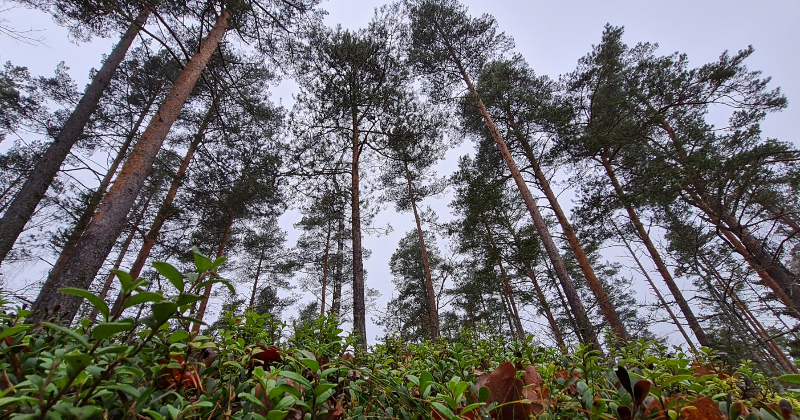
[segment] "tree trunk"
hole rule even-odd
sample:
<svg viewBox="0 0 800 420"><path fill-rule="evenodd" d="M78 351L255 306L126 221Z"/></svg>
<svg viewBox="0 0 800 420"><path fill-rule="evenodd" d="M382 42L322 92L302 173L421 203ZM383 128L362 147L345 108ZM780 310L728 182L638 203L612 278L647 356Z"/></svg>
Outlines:
<svg viewBox="0 0 800 420"><path fill-rule="evenodd" d="M725 284L724 280L720 274L710 263L707 258L701 255L702 264L698 263L699 266L704 268L704 271L711 274L715 279L717 283L723 291L722 298L726 295L730 297L735 308L737 308L739 313L755 332L761 343L786 371L792 373L800 373L797 368L775 342L758 319L752 313L747 305L741 300L733 289Z"/></svg>
<svg viewBox="0 0 800 420"><path fill-rule="evenodd" d="M79 140L86 125L95 111L104 92L110 84L119 66L140 30L146 23L151 11L149 7L144 7L120 39L87 88L83 96L58 134L38 161L20 190L9 205L0 222L0 264L3 261L24 229L25 224L29 221L42 198L53 181L74 144Z"/></svg>
<svg viewBox="0 0 800 420"><path fill-rule="evenodd" d="M566 350L567 348L563 338L562 333L553 315L549 305L532 268L522 250L521 242L516 232L506 218L506 225L520 253L520 258L525 266L526 273L533 284L537 297L549 323L557 344L562 350Z"/></svg>
<svg viewBox="0 0 800 420"><path fill-rule="evenodd" d="M693 343L677 317L649 275L625 237L622 232L612 220L611 222L627 249L639 268L641 272L646 279L659 300L664 308L668 313L673 322L679 330L689 347L696 353L697 349Z"/></svg>
<svg viewBox="0 0 800 420"><path fill-rule="evenodd" d="M522 147L526 156L533 168L535 177L548 200L562 228L564 234L576 258L578 264L586 280L587 284L597 300L604 318L611 328L614 335L619 339L626 341L630 340L629 332L621 321L602 284L597 277L585 252L579 241L575 232L561 207L555 194L550 186L549 181L542 170L530 145L519 130L510 111L505 111L510 125Z"/></svg>
<svg viewBox="0 0 800 420"><path fill-rule="evenodd" d="M258 283L262 267L264 256L264 251L260 249L259 254L259 259L255 276L254 283L252 288L251 295L249 303L249 307L251 310L254 306L255 298L256 296Z"/></svg>
<svg viewBox="0 0 800 420"><path fill-rule="evenodd" d="M618 198L625 208L635 228L638 235L644 244L658 270L670 291L701 346L709 346L709 342L702 327L684 297L667 268L658 251L655 247L632 205L626 200L624 192L617 178L606 151L601 157L603 165L610 179Z"/></svg>
<svg viewBox="0 0 800 420"><path fill-rule="evenodd" d="M157 153L210 58L224 36L230 15L226 9L218 18L215 25L208 35L201 43L197 52L186 64L164 101L135 146L98 210L75 249L73 256L69 258L61 274L51 287L43 288L32 308L32 320L38 321L46 309L52 309L55 305L61 304L65 322L71 321L79 307L81 299L58 293L58 289L65 286L85 289L89 287L94 277L111 249L123 226L123 221L139 193L153 165Z"/></svg>
<svg viewBox="0 0 800 420"><path fill-rule="evenodd" d="M215 258L217 259L223 256L225 248L229 239L233 223L235 219L235 211L230 211L225 230L221 239ZM199 321L203 320L211 293L213 285L209 284L205 288L203 296L207 299L200 301L199 309L194 317ZM193 324L192 331L194 333L199 333L201 323L199 322Z"/></svg>
<svg viewBox="0 0 800 420"><path fill-rule="evenodd" d="M145 237L141 248L131 268L130 274L134 279L139 276L153 247L155 246L160 231L169 215L174 200L180 187L181 187L187 170L197 149L203 141L205 132L213 117L220 95L212 103L201 123L196 134L192 140L176 173L171 182L170 187Z"/></svg>
<svg viewBox="0 0 800 420"><path fill-rule="evenodd" d="M367 350L366 326L365 319L366 315L365 302L365 289L363 273L363 253L362 248L359 185L359 168L360 146L358 123L357 115L354 110L352 118L353 122L351 180L351 212L353 259L353 329L357 334L357 343L361 350Z"/></svg>
<svg viewBox="0 0 800 420"><path fill-rule="evenodd" d="M321 303L320 314L322 317L325 313L326 301L326 293L328 273L329 263L330 235L331 237L331 223L329 220L326 235L326 240L323 261L322 291L321 292Z"/></svg>
<svg viewBox="0 0 800 420"><path fill-rule="evenodd" d="M511 311L511 316L517 331L518 338L524 341L525 339L525 333L522 325L517 307L506 271L502 263L502 259L499 248L498 248L493 236L492 232L487 222L484 219L483 223L487 231L487 235L493 252L496 253L497 262L503 282L506 294L507 295Z"/></svg>
<svg viewBox="0 0 800 420"><path fill-rule="evenodd" d="M131 225L131 228L129 233L122 244L121 249L113 266L114 270L120 269L119 268L137 231L137 227L143 220L152 197L150 195L142 206L142 208ZM105 281L102 290L98 296L101 300L105 300L115 277L114 273L110 272ZM98 314L98 308L94 307L89 317L92 322L94 322Z"/></svg>
<svg viewBox="0 0 800 420"><path fill-rule="evenodd" d="M408 163L404 162L406 177L408 188L409 196L416 223L421 250L425 281L427 314L429 327L429 339L434 340L440 336L440 329L437 303L433 285L427 250L421 225L421 220L417 210L416 202L414 198L414 192L411 180L411 175L408 167Z"/></svg>
<svg viewBox="0 0 800 420"><path fill-rule="evenodd" d="M106 192L119 166L122 162L133 140L156 99L155 94L143 109L134 125L126 137L115 158L97 189L93 193L87 206L71 231L65 244L54 266L49 273L47 281L51 282L57 279L66 262L72 254L79 240L95 213L98 206ZM96 317L96 312L92 312Z"/></svg>
<svg viewBox="0 0 800 420"><path fill-rule="evenodd" d="M340 316L341 306L341 294L343 279L343 262L344 255L343 251L344 245L344 219L342 216L338 221L337 250L333 281L334 281L331 311L337 318Z"/></svg>

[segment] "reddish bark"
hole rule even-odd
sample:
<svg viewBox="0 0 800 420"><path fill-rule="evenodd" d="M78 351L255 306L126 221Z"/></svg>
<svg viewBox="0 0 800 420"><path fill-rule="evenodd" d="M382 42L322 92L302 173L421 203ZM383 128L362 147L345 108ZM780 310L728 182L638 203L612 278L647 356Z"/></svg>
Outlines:
<svg viewBox="0 0 800 420"><path fill-rule="evenodd" d="M438 307L434 290L428 256L421 224L421 219L418 213L410 173L407 162L404 162L406 177L411 205L416 223L418 236L421 249L424 273L425 280L427 313L429 328L429 338L433 340L439 337L440 332L440 328L438 312Z"/></svg>
<svg viewBox="0 0 800 420"><path fill-rule="evenodd" d="M200 125L196 134L191 142L171 183L168 191L162 203L150 228L144 238L142 246L129 272L133 278L137 278L140 274L149 255L156 242L161 229L168 216L177 193L184 180L185 174L197 149L204 139L204 135L214 115L216 106L218 103L218 97L212 103Z"/></svg>
<svg viewBox="0 0 800 420"><path fill-rule="evenodd" d="M585 252L579 241L575 232L560 205L556 196L551 187L548 179L542 170L530 145L518 129L515 121L511 113L507 111L508 121L518 140L522 146L525 154L531 164L540 187L549 201L564 234L576 258L578 264L586 280L589 287L596 299L603 315L617 339L625 341L630 340L630 336L626 328L621 321L602 284L597 277Z"/></svg>
<svg viewBox="0 0 800 420"><path fill-rule="evenodd" d="M144 184L146 178L152 168L157 153L210 58L224 36L231 15L226 9L218 18L213 28L201 43L197 52L186 64L183 70L171 88L165 100L135 146L98 210L75 249L73 256L69 258L58 279L42 289L32 308L31 320L39 321L46 310L61 305L64 322L70 322L79 308L81 299L58 293L58 288L67 287L88 288L106 258L124 225L124 220Z"/></svg>
<svg viewBox="0 0 800 420"><path fill-rule="evenodd" d="M28 222L53 181L74 144L79 140L86 125L95 111L103 94L109 85L119 66L140 30L145 24L151 12L150 8L144 7L114 48L95 76L74 110L54 140L36 164L31 173L8 207L0 222L0 264L3 261Z"/></svg>
<svg viewBox="0 0 800 420"><path fill-rule="evenodd" d="M617 197L625 208L636 231L649 253L657 269L670 291L701 346L709 346L709 342L702 327L684 297L682 293L650 238L648 233L635 210L625 197L624 191L616 176L607 152L604 152L601 157L603 165L615 190Z"/></svg>

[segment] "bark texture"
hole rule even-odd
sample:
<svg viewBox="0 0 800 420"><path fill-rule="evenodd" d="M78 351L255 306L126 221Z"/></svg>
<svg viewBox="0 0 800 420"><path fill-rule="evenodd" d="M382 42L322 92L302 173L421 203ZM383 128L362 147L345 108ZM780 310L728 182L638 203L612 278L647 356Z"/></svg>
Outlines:
<svg viewBox="0 0 800 420"><path fill-rule="evenodd" d="M160 231L169 215L174 200L180 187L183 183L186 172L197 149L204 139L204 135L211 120L214 114L217 101L215 100L202 121L195 136L191 142L171 183L168 191L149 229L144 238L143 243L130 271L131 276L135 279L139 276L153 247L155 246Z"/></svg>
<svg viewBox="0 0 800 420"><path fill-rule="evenodd" d="M88 288L106 258L124 225L124 219L131 208L149 173L166 136L179 114L211 56L224 36L230 17L229 11L223 11L206 38L201 43L196 53L186 64L183 70L171 88L164 102L151 120L123 166L120 173L76 247L74 254L68 260L58 279L42 289L32 308L32 321L39 321L45 310L60 304L62 309L62 322L70 322L75 315L80 304L80 299L58 293L58 288L67 287Z"/></svg>
<svg viewBox="0 0 800 420"><path fill-rule="evenodd" d="M36 164L29 177L9 205L0 222L0 264L4 260L21 233L56 176L71 149L80 138L85 127L98 106L99 102L131 45L150 15L150 9L145 6L120 39L87 88L83 96L54 140Z"/></svg>
<svg viewBox="0 0 800 420"><path fill-rule="evenodd" d="M693 332L698 342L702 346L709 346L709 342L703 329L668 269L655 246L650 238L648 233L635 210L625 197L625 194L613 168L610 159L605 152L601 157L603 165L616 193L618 198L625 208L636 231L649 253L657 269L670 291Z"/></svg>
<svg viewBox="0 0 800 420"><path fill-rule="evenodd" d="M507 112L508 121L524 151L525 155L531 164L535 177L548 200L553 210L573 253L590 289L597 300L604 318L618 340L626 341L630 340L630 335L625 326L621 321L602 284L597 277L585 252L578 239L576 234L558 201L557 197L550 186L549 181L545 175L528 141L517 128L516 122L510 112Z"/></svg>
<svg viewBox="0 0 800 420"><path fill-rule="evenodd" d="M425 281L427 314L429 329L428 327L429 338L433 340L439 337L440 332L440 328L438 312L438 307L433 285L427 250L421 224L421 219L418 212L414 195L414 191L411 179L411 175L406 162L405 165L405 170L408 187L410 201L416 223L422 257Z"/></svg>

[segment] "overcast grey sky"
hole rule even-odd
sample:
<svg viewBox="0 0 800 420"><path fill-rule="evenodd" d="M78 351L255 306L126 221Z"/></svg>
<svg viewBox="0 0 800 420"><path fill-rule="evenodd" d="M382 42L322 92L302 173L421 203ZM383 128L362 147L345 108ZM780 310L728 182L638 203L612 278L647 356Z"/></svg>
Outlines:
<svg viewBox="0 0 800 420"><path fill-rule="evenodd" d="M590 51L592 45L598 43L604 24L609 23L627 28L623 40L629 44L645 41L659 43L661 55L679 51L688 54L691 66L698 66L716 59L723 50L737 51L753 44L756 53L746 62L749 68L773 77L772 87L780 86L790 101L790 107L782 113L769 116L763 127L766 136L796 143L796 122L800 121L800 108L792 101L800 99L800 82L797 77L800 66L800 1L726 1L682 0L666 2L640 1L605 1L573 0L551 1L494 0L490 1L463 0L473 15L489 13L496 17L502 30L515 39L517 49L537 72L555 78L574 69L578 59ZM117 39L95 39L92 43L77 45L69 42L63 29L53 24L49 16L22 8L17 8L3 13L8 25L20 29L40 30L34 36L41 37L44 45L34 46L18 43L0 35L0 60L26 66L36 75L50 75L59 61L65 61L72 76L81 87L86 83L89 70L99 65L101 55L108 52ZM365 237L363 244L374 252L365 265L369 273L368 286L379 289L383 294L378 305L384 306L393 291L387 263L400 238L413 227L412 215L395 213L390 207L376 218L375 225L393 224L394 232L384 237ZM341 24L346 28L356 29L365 26L372 16L374 8L387 2L378 0L328 0L320 5L329 12L325 22L329 25ZM453 171L457 156L473 151L469 144L449 152L439 169L441 176ZM275 90L273 98L290 105L291 83ZM429 202L443 219L448 219L447 199ZM296 213L290 212L283 218L282 225L289 230L298 219ZM382 333L375 325L368 323L368 336L372 338ZM652 301L642 288L638 297ZM616 251L604 253L610 259L615 259ZM290 232L290 246L297 235ZM29 273L35 278L42 274Z"/></svg>

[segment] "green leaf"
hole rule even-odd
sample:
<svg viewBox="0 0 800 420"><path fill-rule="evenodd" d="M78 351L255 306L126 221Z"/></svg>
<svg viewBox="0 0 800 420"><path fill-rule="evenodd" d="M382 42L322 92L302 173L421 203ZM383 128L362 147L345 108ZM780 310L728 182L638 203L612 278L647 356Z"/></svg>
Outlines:
<svg viewBox="0 0 800 420"><path fill-rule="evenodd" d="M159 413L155 411L148 409L144 409L143 412L151 416L152 416L153 419L158 420L165 420L163 416Z"/></svg>
<svg viewBox="0 0 800 420"><path fill-rule="evenodd" d="M152 266L174 286L180 293L184 292L185 285L182 274L178 270L168 263L164 262L153 262Z"/></svg>
<svg viewBox="0 0 800 420"><path fill-rule="evenodd" d="M168 339L168 344L172 344L176 342L185 340L189 338L190 334L186 331L182 330L178 330L171 334L169 338Z"/></svg>
<svg viewBox="0 0 800 420"><path fill-rule="evenodd" d="M799 384L800 384L800 374L787 374L779 377L778 378L779 381L792 383Z"/></svg>
<svg viewBox="0 0 800 420"><path fill-rule="evenodd" d="M138 389L128 384L114 384L110 385L106 385L102 388L119 391L133 396L137 398L141 395Z"/></svg>
<svg viewBox="0 0 800 420"><path fill-rule="evenodd" d="M20 332L29 330L32 326L33 325L27 324L25 325L19 325L7 328L1 332L0 333L0 339L20 333Z"/></svg>
<svg viewBox="0 0 800 420"><path fill-rule="evenodd" d="M251 394L247 392L243 392L237 395L239 396L237 397L247 399L250 403L260 408L265 408L264 404L257 398Z"/></svg>
<svg viewBox="0 0 800 420"><path fill-rule="evenodd" d="M285 410L273 410L269 412L267 416L267 420L281 420L287 416L289 411Z"/></svg>
<svg viewBox="0 0 800 420"><path fill-rule="evenodd" d="M299 374L295 372L289 371L281 371L279 374L280 376L291 379L296 382L303 385L307 386L311 386L310 382L305 378Z"/></svg>
<svg viewBox="0 0 800 420"><path fill-rule="evenodd" d="M68 335L80 343L84 347L89 347L88 341L84 335L80 334L73 330L59 325L47 322L42 322L41 325L51 329L53 329L64 334Z"/></svg>
<svg viewBox="0 0 800 420"><path fill-rule="evenodd" d="M210 268L210 270L212 270L216 271L219 266L228 260L227 259L226 257L220 257L216 259L215 259L212 264Z"/></svg>
<svg viewBox="0 0 800 420"><path fill-rule="evenodd" d="M92 330L92 338L99 340L103 340L112 336L120 332L127 331L131 330L135 325L130 321L121 321L119 322L109 322L101 323L95 326Z"/></svg>
<svg viewBox="0 0 800 420"><path fill-rule="evenodd" d="M275 409L278 410L282 410L289 407L299 401L293 396L290 395L283 398L276 404Z"/></svg>
<svg viewBox="0 0 800 420"><path fill-rule="evenodd" d="M446 406L440 403L436 402L431 402L431 404L435 409L449 420L454 420L455 416L451 410Z"/></svg>
<svg viewBox="0 0 800 420"><path fill-rule="evenodd" d="M467 412L483 406L485 404L481 403L474 403L469 405L468 405L461 410L461 414L463 414Z"/></svg>
<svg viewBox="0 0 800 420"><path fill-rule="evenodd" d="M183 293L176 302L179 306L183 306L207 299L205 296L188 293Z"/></svg>
<svg viewBox="0 0 800 420"><path fill-rule="evenodd" d="M336 387L337 384L326 383L318 386L314 389L314 394L317 398L318 397L327 391L331 389ZM321 400L320 403L322 402Z"/></svg>
<svg viewBox="0 0 800 420"><path fill-rule="evenodd" d="M95 308L103 314L107 320L109 313L109 309L106 303L101 299L95 295L88 291L81 289L68 287L59 289L61 293L72 295L87 299L91 304Z"/></svg>
<svg viewBox="0 0 800 420"><path fill-rule="evenodd" d="M133 281L129 273L116 269L112 269L111 272L116 275L120 282L123 293L129 293L132 289Z"/></svg>
<svg viewBox="0 0 800 420"><path fill-rule="evenodd" d="M166 301L153 304L152 307L153 316L159 325L169 320L170 317L174 316L178 307L177 303Z"/></svg>
<svg viewBox="0 0 800 420"><path fill-rule="evenodd" d="M489 399L491 392L489 388L485 386L482 386L479 391L479 400L481 403L485 403Z"/></svg>
<svg viewBox="0 0 800 420"><path fill-rule="evenodd" d="M193 246L192 249L193 252L195 265L197 269L198 273L203 273L207 271L212 267L213 263L210 259L202 254L196 246Z"/></svg>
<svg viewBox="0 0 800 420"><path fill-rule="evenodd" d="M686 374L688 375L676 375L671 377L667 379L662 382L662 387L665 387L680 381L689 380L693 379L694 377L695 376L691 375Z"/></svg>
<svg viewBox="0 0 800 420"><path fill-rule="evenodd" d="M279 396L283 396L284 393L288 393L295 396L297 399L301 399L302 396L299 390L287 384L282 384L270 390L269 397L270 399L274 399Z"/></svg>
<svg viewBox="0 0 800 420"><path fill-rule="evenodd" d="M4 397L0 398L0 407L15 403L19 403L26 402L32 404L38 404L39 400L35 398L23 396L18 397Z"/></svg>
<svg viewBox="0 0 800 420"><path fill-rule="evenodd" d="M315 372L319 371L320 367L319 363L317 361L310 359L304 358L302 358L298 360L302 363L314 372Z"/></svg>
<svg viewBox="0 0 800 420"><path fill-rule="evenodd" d="M92 359L91 355L83 353L75 352L63 356L62 359L67 365L76 371L82 370L90 363Z"/></svg>
<svg viewBox="0 0 800 420"><path fill-rule="evenodd" d="M148 302L160 302L164 300L164 296L159 293L153 292L141 292L128 298L122 307L127 308Z"/></svg>

